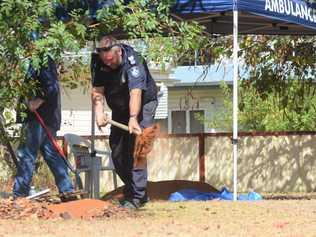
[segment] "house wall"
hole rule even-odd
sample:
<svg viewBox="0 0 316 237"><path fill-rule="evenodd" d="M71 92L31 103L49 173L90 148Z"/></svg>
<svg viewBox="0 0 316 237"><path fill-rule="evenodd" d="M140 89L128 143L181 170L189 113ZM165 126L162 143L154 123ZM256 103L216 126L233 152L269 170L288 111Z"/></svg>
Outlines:
<svg viewBox="0 0 316 237"><path fill-rule="evenodd" d="M63 89L61 92L61 99L62 119L61 128L59 132L58 130L58 135L63 135L66 133L74 133L78 135L91 135L91 115L92 117L91 110L91 88L78 88L76 89ZM95 135L109 135L109 126L107 126L104 133L100 132L97 128L95 123ZM105 110L110 114L110 109L106 106Z"/></svg>
<svg viewBox="0 0 316 237"><path fill-rule="evenodd" d="M168 92L166 87L164 87L163 91L165 95L160 99L160 104L157 113L157 118L165 119L164 113L163 111L168 108L168 116L166 119L165 123L167 127L166 129L170 134L172 130L172 111L182 110L187 111L187 118L189 115L189 111L200 109L205 111L205 116L209 122L214 115L223 105L223 96L220 88L208 86L198 87L199 86L193 88L191 93L194 98L187 94L190 88L182 87L168 87ZM78 135L91 135L91 105L90 88L79 88L74 90L67 89L63 89L61 94L62 108L62 122L61 129L58 133L58 135L62 135L66 133L75 133ZM109 135L109 126L107 126L104 134L97 129L95 129L95 134L100 135ZM214 132L215 130L206 123L205 126L205 132ZM110 115L110 110L107 106L106 110ZM188 127L187 134L190 131ZM184 103L186 99L188 102Z"/></svg>
<svg viewBox="0 0 316 237"><path fill-rule="evenodd" d="M193 88L183 87L169 87L169 97L168 101L169 121L168 128L169 126L169 134L172 130L172 111L180 111L201 110L205 110L205 117L207 121L211 121L214 116L223 106L223 102L224 98L221 89L218 87L213 87L209 86L199 87L197 86ZM210 123L205 123L205 132L215 132L214 128L211 127ZM187 129L187 133L189 133L189 126ZM187 113L187 117L190 115Z"/></svg>

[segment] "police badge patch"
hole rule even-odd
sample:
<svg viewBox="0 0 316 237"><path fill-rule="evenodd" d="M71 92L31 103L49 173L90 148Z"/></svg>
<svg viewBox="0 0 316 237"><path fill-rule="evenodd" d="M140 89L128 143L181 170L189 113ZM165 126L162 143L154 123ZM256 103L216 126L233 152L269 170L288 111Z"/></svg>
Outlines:
<svg viewBox="0 0 316 237"><path fill-rule="evenodd" d="M130 69L132 71L130 71L132 76L136 78L139 77L140 73L139 67L135 66Z"/></svg>
<svg viewBox="0 0 316 237"><path fill-rule="evenodd" d="M133 55L132 55L128 57L128 59L131 65L137 64L136 63L135 59Z"/></svg>

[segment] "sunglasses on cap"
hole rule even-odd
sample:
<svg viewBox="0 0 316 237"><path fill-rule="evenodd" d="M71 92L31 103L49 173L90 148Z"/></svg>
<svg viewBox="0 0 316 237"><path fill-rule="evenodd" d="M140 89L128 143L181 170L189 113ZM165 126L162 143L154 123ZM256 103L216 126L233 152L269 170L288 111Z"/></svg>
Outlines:
<svg viewBox="0 0 316 237"><path fill-rule="evenodd" d="M106 52L112 49L113 47L118 45L119 44L115 44L105 47L96 48L96 50L98 53L105 52Z"/></svg>

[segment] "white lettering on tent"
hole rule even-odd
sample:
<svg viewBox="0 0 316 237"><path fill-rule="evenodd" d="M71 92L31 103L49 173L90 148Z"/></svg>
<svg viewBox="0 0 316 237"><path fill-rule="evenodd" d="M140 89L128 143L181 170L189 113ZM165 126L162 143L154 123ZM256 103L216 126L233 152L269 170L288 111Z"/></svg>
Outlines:
<svg viewBox="0 0 316 237"><path fill-rule="evenodd" d="M283 0L279 0L279 13L284 14L285 10L284 8L284 4Z"/></svg>
<svg viewBox="0 0 316 237"><path fill-rule="evenodd" d="M306 5L305 6L301 5L301 18L308 20L309 20L307 12L308 12L308 9Z"/></svg>
<svg viewBox="0 0 316 237"><path fill-rule="evenodd" d="M291 14L295 16L296 18L296 12L294 15L294 10L293 3L291 0L290 4Z"/></svg>
<svg viewBox="0 0 316 237"><path fill-rule="evenodd" d="M296 2L296 7L295 8L296 12L296 16L302 18L300 10L300 5L297 3Z"/></svg>
<svg viewBox="0 0 316 237"><path fill-rule="evenodd" d="M269 0L266 0L265 6L265 10L273 11L271 7L271 5Z"/></svg>
<svg viewBox="0 0 316 237"><path fill-rule="evenodd" d="M310 7L308 10L308 19L313 22L312 11L312 10Z"/></svg>
<svg viewBox="0 0 316 237"><path fill-rule="evenodd" d="M278 0L271 0L272 2L272 11L277 12L279 12L279 6L278 2L279 4Z"/></svg>
<svg viewBox="0 0 316 237"><path fill-rule="evenodd" d="M288 16L289 15L291 14L290 5L290 0L285 0L284 3L285 12Z"/></svg>
<svg viewBox="0 0 316 237"><path fill-rule="evenodd" d="M307 6L309 5L305 3L307 2L298 2L291 0L265 0L265 10L268 11L283 14L300 18L305 20L308 21L316 23L316 9L314 9L310 7Z"/></svg>

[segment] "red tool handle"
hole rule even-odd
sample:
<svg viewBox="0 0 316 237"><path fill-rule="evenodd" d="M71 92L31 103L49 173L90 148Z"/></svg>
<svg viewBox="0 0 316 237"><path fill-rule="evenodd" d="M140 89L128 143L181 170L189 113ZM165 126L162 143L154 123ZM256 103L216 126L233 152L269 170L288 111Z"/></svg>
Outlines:
<svg viewBox="0 0 316 237"><path fill-rule="evenodd" d="M79 189L82 189L83 187L82 181L80 177L78 172L72 167L65 155L62 149L59 145L54 137L48 128L45 124L43 120L36 110L34 113L38 121L44 129L49 139L52 143L54 147L63 159L65 163L71 171L75 174L76 180L77 186L78 184Z"/></svg>
<svg viewBox="0 0 316 237"><path fill-rule="evenodd" d="M46 133L49 138L49 140L50 140L57 151L64 159L67 159L62 149L48 128L45 124L42 118L38 113L37 111L34 111L34 113L37 119L41 125L44 129Z"/></svg>

